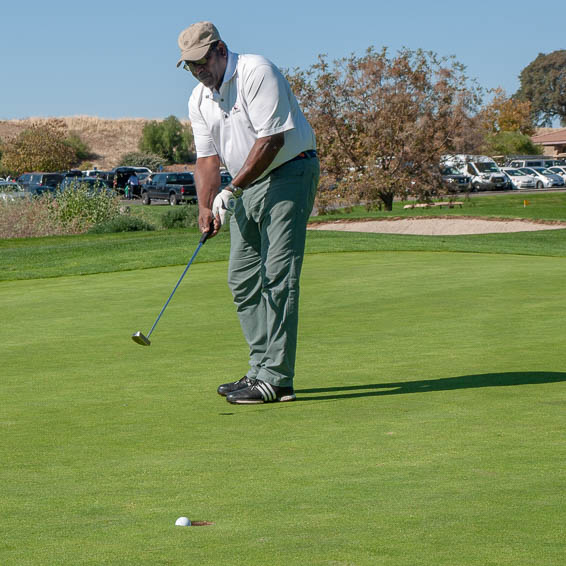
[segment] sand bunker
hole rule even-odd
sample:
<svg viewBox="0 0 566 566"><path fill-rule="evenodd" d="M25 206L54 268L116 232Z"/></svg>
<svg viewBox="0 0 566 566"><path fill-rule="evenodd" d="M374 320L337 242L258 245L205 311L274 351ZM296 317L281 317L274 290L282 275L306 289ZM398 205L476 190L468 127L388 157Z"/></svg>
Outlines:
<svg viewBox="0 0 566 566"><path fill-rule="evenodd" d="M545 223L526 220L492 220L481 218L445 217L413 217L409 218L359 221L337 221L321 223L312 223L307 227L311 230L324 230L381 233L417 235L436 235L440 236L515 232L566 229L566 223Z"/></svg>

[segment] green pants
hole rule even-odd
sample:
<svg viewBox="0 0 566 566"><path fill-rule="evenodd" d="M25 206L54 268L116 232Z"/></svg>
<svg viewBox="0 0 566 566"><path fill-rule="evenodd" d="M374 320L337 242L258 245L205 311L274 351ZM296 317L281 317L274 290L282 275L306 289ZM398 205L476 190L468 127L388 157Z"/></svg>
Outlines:
<svg viewBox="0 0 566 566"><path fill-rule="evenodd" d="M263 179L245 190L230 221L231 245L228 280L244 335L249 347L249 365L248 377L257 378L277 386L293 386L297 341L299 294L299 281L304 253L307 221L312 210L320 171L317 157L288 162Z"/></svg>

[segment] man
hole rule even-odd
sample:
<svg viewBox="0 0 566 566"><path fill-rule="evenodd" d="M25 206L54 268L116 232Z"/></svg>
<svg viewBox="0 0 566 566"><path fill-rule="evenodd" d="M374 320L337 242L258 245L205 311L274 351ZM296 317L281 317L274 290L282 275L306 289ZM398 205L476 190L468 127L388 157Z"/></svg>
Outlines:
<svg viewBox="0 0 566 566"><path fill-rule="evenodd" d="M249 369L243 378L221 385L217 391L231 403L244 404L295 400L293 384L297 341L299 282L304 252L307 221L312 209L319 176L319 166L314 133L301 111L288 83L274 64L259 55L240 55L230 51L212 22L199 22L182 31L177 40L182 53L177 65L191 72L200 83L193 91L189 101L189 113L197 154L195 176L199 205L199 224L202 232L212 230L212 237L230 217L231 245L228 278L242 329L249 348ZM233 178L232 183L219 193L221 163L226 166Z"/></svg>
<svg viewBox="0 0 566 566"><path fill-rule="evenodd" d="M139 195L139 180L137 175L135 171L129 177L125 188L126 190L126 199L132 199L136 194Z"/></svg>

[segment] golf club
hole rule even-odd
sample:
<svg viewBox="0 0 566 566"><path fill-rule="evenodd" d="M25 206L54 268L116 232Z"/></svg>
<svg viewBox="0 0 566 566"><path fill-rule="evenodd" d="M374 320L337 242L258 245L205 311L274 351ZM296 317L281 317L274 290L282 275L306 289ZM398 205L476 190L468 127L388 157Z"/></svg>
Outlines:
<svg viewBox="0 0 566 566"><path fill-rule="evenodd" d="M198 245L187 265L165 304L161 310L149 332L146 337L141 331L135 332L132 336L133 341L144 346L150 346L151 342L149 339L154 329L178 287L188 270L200 249L204 244L209 236L214 231L214 226L212 222L208 232L202 234Z"/></svg>

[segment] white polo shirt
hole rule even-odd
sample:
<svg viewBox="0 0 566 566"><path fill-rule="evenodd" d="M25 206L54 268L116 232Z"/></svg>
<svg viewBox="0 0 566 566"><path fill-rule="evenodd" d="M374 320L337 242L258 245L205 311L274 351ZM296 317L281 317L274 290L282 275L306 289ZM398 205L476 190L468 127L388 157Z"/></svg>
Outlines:
<svg viewBox="0 0 566 566"><path fill-rule="evenodd" d="M228 52L227 66L220 90L210 89L199 83L193 91L189 100L189 118L191 123L198 157L218 155L232 176L236 176L247 158L252 147L257 139L279 133L285 132L285 143L271 164L261 176L267 175L271 170L288 161L303 151L316 148L314 132L300 109L288 82L274 64L262 56Z"/></svg>

